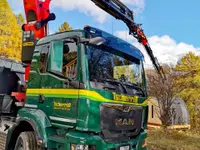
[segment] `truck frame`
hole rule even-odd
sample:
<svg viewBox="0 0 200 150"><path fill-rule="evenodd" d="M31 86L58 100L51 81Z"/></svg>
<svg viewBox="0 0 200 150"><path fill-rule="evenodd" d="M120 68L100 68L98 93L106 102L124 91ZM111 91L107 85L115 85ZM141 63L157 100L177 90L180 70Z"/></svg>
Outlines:
<svg viewBox="0 0 200 150"><path fill-rule="evenodd" d="M0 102L0 149L4 150L107 150L143 150L147 149L146 139L147 135L146 131L148 114L147 97L148 97L145 74L143 64L144 57L140 50L128 43L114 36L99 29L89 26L85 26L83 30L72 30L47 36L48 22L55 19L55 15L49 11L50 0L24 0L24 5L27 23L22 26L23 31L22 68L24 68L24 78L16 78L16 86L20 88L13 88L11 92L7 90L0 91L1 97ZM164 74L161 67L154 56L146 38L140 25L134 23L132 11L127 8L124 4L117 0L91 0L98 6L113 16L125 22L130 30L130 34L137 38L139 42L143 44L153 63L159 74L164 78ZM16 73L17 70L13 71L10 67L8 72ZM0 86L10 87L7 82Z"/></svg>

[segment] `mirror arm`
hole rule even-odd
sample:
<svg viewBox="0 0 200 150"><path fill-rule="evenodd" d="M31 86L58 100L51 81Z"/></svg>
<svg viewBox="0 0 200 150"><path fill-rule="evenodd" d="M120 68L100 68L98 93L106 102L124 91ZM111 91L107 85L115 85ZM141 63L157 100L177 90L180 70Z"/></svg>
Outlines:
<svg viewBox="0 0 200 150"><path fill-rule="evenodd" d="M80 43L89 43L90 39L82 38L81 38L79 42Z"/></svg>
<svg viewBox="0 0 200 150"><path fill-rule="evenodd" d="M70 39L74 39L75 41L73 42L80 43L81 43L81 39L83 39L78 36L71 36Z"/></svg>

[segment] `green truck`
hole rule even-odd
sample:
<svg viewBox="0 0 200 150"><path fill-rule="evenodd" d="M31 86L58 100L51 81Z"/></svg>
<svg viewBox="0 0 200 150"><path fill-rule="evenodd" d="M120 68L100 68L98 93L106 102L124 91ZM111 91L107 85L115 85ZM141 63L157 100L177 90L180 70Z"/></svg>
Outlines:
<svg viewBox="0 0 200 150"><path fill-rule="evenodd" d="M26 17L26 23L22 27L23 33L22 58L22 62L18 62L3 58L0 58L0 150L146 150L147 126L148 113L147 98L148 97L146 83L145 73L143 65L144 57L140 50L125 41L94 27L85 26L83 30L73 30L51 35L48 35L48 22L56 19L54 14L50 12L49 5L52 0L23 0ZM133 12L119 0L91 0L97 6L117 19L122 20L127 26L131 35L137 39L144 47L158 73L164 78L164 74L162 68L154 56L147 39L139 24L134 23Z"/></svg>
<svg viewBox="0 0 200 150"><path fill-rule="evenodd" d="M146 150L146 134L148 112L146 80L143 65L143 56L139 49L124 41L110 34L87 25L83 30L76 30L50 35L39 40L36 45L33 54L29 79L26 90L26 101L21 100L20 102L15 99L16 95L6 99L5 93L1 101L5 105L1 105L1 130L0 143L1 149L12 150L95 150ZM18 78L16 83L24 83L23 78ZM116 68L121 68L119 73Z"/></svg>

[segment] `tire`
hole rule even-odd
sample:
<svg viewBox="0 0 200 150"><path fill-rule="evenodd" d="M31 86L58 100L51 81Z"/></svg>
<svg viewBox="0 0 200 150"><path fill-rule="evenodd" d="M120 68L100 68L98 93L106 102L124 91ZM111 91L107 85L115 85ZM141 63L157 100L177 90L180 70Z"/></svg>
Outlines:
<svg viewBox="0 0 200 150"><path fill-rule="evenodd" d="M15 149L13 150L43 150L43 149L38 147L34 133L35 132L22 132L18 137L15 147Z"/></svg>

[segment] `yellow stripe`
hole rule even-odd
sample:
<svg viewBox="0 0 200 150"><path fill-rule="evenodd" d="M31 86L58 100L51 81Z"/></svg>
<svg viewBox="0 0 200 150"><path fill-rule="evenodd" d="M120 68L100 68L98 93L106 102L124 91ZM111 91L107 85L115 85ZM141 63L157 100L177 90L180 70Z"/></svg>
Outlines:
<svg viewBox="0 0 200 150"><path fill-rule="evenodd" d="M27 89L26 93L29 94L56 94L54 95L62 94L69 95L67 94L74 95L78 95L79 94L78 91L80 90L68 89Z"/></svg>
<svg viewBox="0 0 200 150"><path fill-rule="evenodd" d="M34 44L34 42L27 42L23 43L23 46L33 46Z"/></svg>
<svg viewBox="0 0 200 150"><path fill-rule="evenodd" d="M135 103L126 102L122 101L119 101L108 99L105 98L98 93L94 91L87 90L83 90L67 89L27 89L26 93L29 94L44 94L59 95L59 94L62 95L78 95L79 93L80 97L82 95L90 97L92 97L99 100L99 101L106 102L116 103L127 104L137 104ZM146 100L142 103L136 103L139 105L147 105L147 100Z"/></svg>

